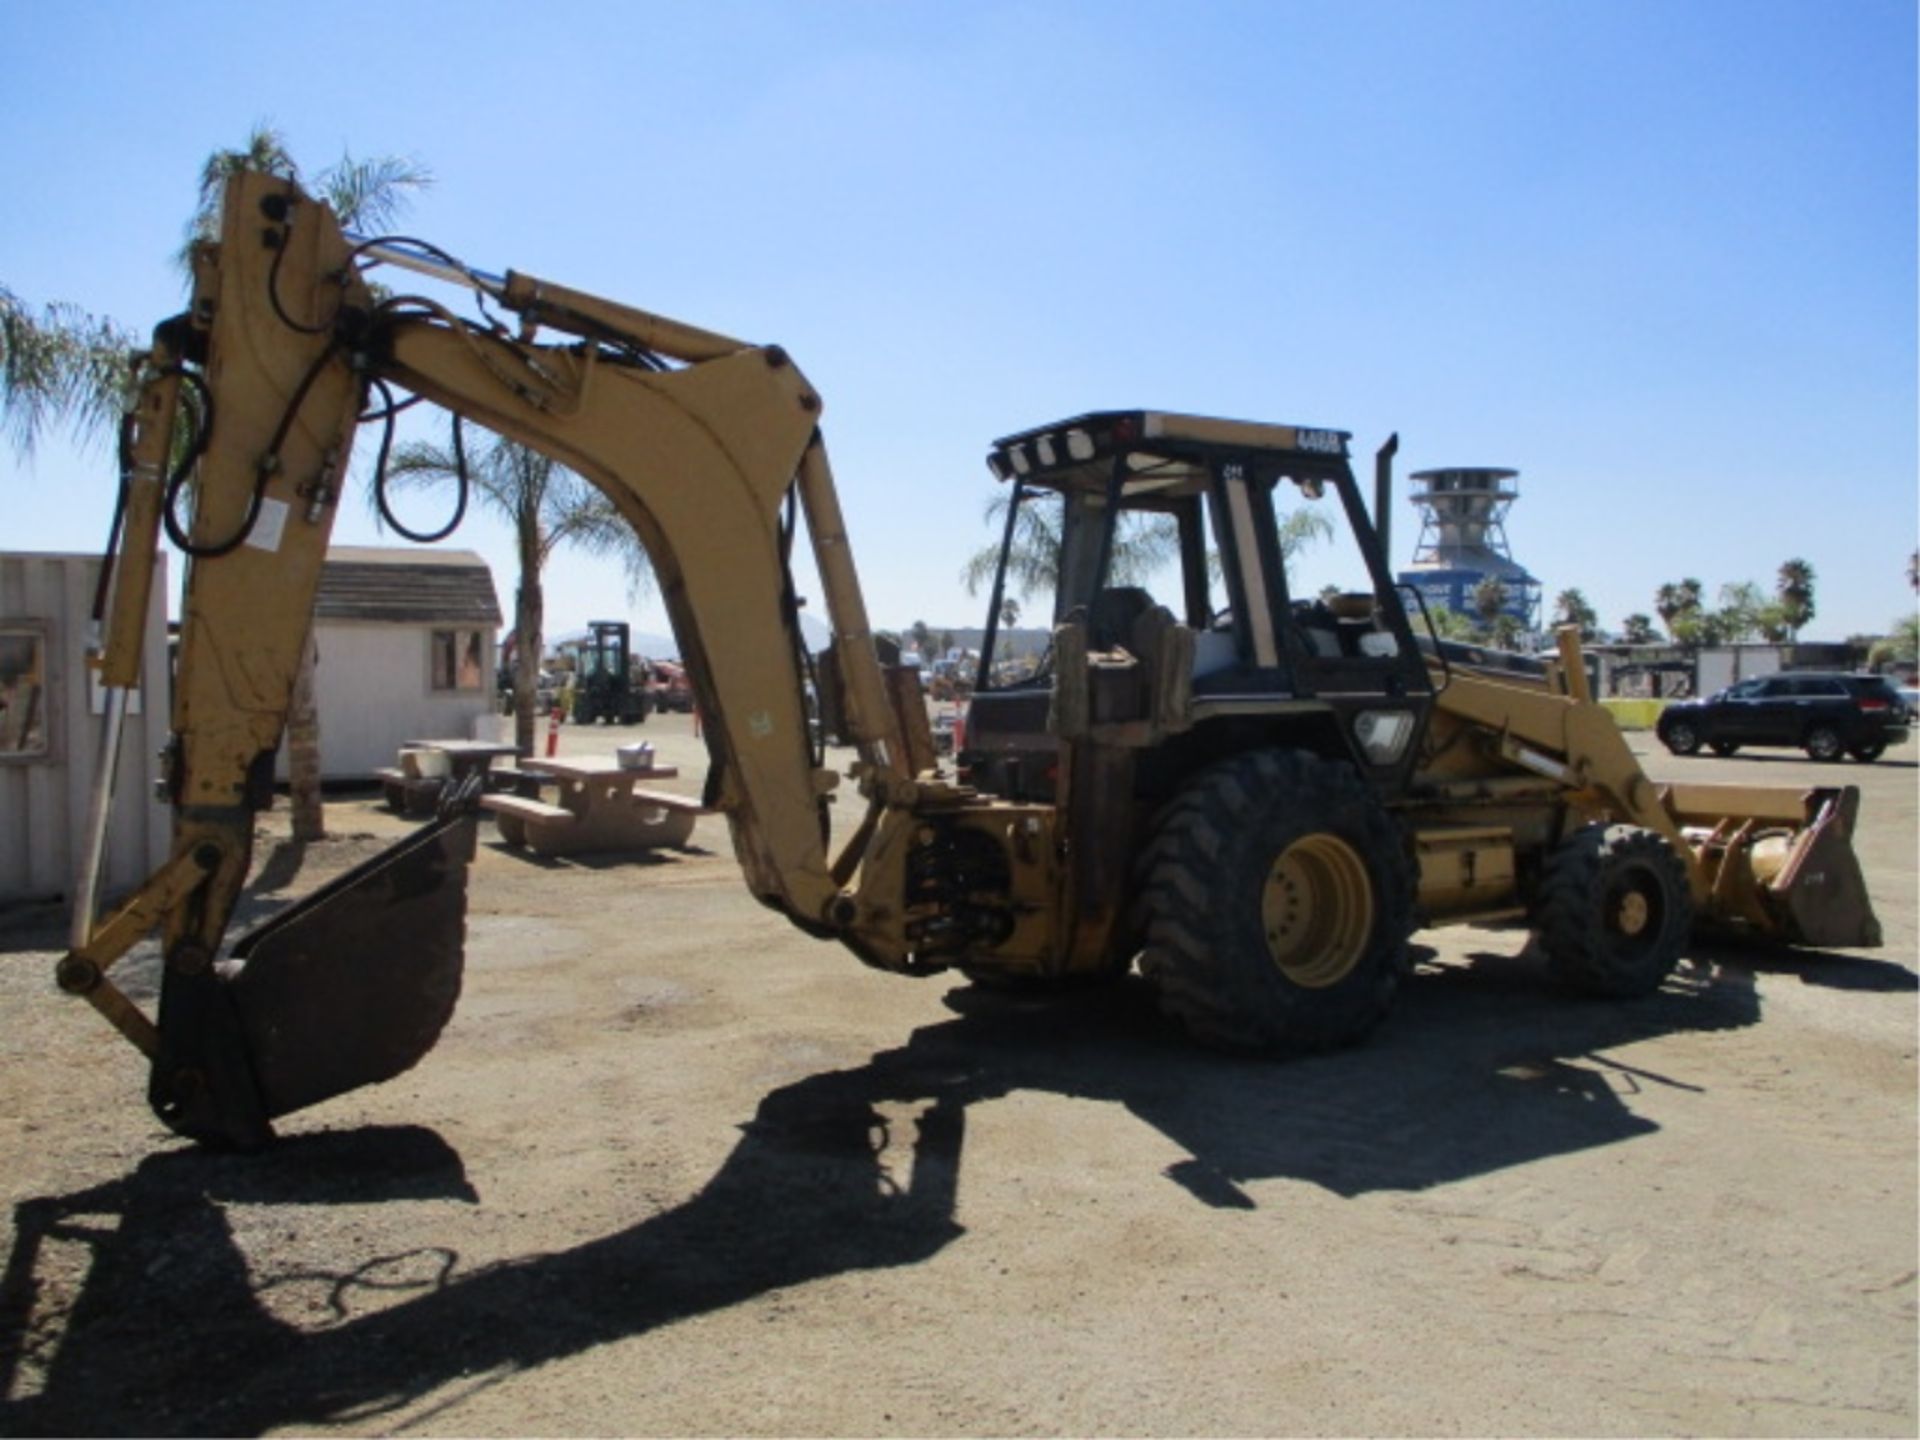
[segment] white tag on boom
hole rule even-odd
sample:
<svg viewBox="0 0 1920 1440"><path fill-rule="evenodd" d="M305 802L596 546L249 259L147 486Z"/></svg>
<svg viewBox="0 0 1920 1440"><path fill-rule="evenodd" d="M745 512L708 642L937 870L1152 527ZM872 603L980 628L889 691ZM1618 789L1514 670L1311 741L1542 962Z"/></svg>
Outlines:
<svg viewBox="0 0 1920 1440"><path fill-rule="evenodd" d="M245 542L247 546L269 552L277 552L280 547L290 506L287 502L264 497L260 503L258 514Z"/></svg>

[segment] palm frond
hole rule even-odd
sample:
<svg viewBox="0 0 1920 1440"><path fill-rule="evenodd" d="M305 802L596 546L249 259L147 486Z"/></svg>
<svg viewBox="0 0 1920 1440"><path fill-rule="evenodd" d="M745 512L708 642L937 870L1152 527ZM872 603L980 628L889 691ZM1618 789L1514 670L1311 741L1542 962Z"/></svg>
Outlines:
<svg viewBox="0 0 1920 1440"><path fill-rule="evenodd" d="M360 161L344 153L341 160L318 177L317 188L346 227L364 230L387 230L409 206L412 192L430 187L433 176L426 166L415 160L386 156Z"/></svg>
<svg viewBox="0 0 1920 1440"><path fill-rule="evenodd" d="M1301 506L1288 513L1278 526L1278 537L1282 558L1288 561L1317 541L1333 538L1334 527L1324 514Z"/></svg>
<svg viewBox="0 0 1920 1440"><path fill-rule="evenodd" d="M60 356L55 338L11 292L0 288L0 420L17 454L30 456L38 438L57 411L62 386Z"/></svg>
<svg viewBox="0 0 1920 1440"><path fill-rule="evenodd" d="M471 497L510 523L518 524L518 501L521 493L509 461L498 453L503 440L468 448L466 470ZM418 490L453 485L461 470L452 447L417 440L401 443L389 457L386 477L389 488ZM369 504L377 509L377 496L370 489Z"/></svg>
<svg viewBox="0 0 1920 1440"><path fill-rule="evenodd" d="M317 176L314 187L347 227L385 229L408 207L412 192L429 187L432 177L426 166L416 160L386 156L357 161L350 152L344 152L340 161ZM193 244L217 238L220 224L220 208L227 181L240 170L260 171L299 180L299 170L280 132L267 121L257 122L241 148L214 151L202 165L197 203L176 261L188 271Z"/></svg>
<svg viewBox="0 0 1920 1440"><path fill-rule="evenodd" d="M606 496L573 472L537 451L497 436L466 445L467 473L472 494L515 529L518 552L542 567L559 546L621 560L630 596L642 594L651 587L651 567L638 535ZM390 488L425 489L452 486L460 470L452 446L416 440L398 445L388 460L387 481ZM538 577L522 575L523 584Z"/></svg>
<svg viewBox="0 0 1920 1440"><path fill-rule="evenodd" d="M1178 525L1170 515L1134 513L1123 515L1116 529L1109 565L1109 585L1143 585L1154 572L1173 557L1178 547Z"/></svg>
<svg viewBox="0 0 1920 1440"><path fill-rule="evenodd" d="M629 599L636 599L653 590L653 572L650 559L635 529L612 501L567 470L558 471L568 483L561 492L549 497L548 552L563 545L595 556L616 558L621 562Z"/></svg>
<svg viewBox="0 0 1920 1440"><path fill-rule="evenodd" d="M0 287L0 427L18 455L30 456L38 439L53 425L63 423L82 442L108 432L117 418L127 382L134 343L131 333L74 305L58 303L43 307L37 314L4 287Z"/></svg>
<svg viewBox="0 0 1920 1440"><path fill-rule="evenodd" d="M182 245L176 256L176 263L183 273L191 275L191 251L196 243L216 239L220 228L220 205L227 181L241 170L261 171L298 179L298 169L282 137L269 120L256 121L242 148L215 150L203 161L195 209L187 223Z"/></svg>

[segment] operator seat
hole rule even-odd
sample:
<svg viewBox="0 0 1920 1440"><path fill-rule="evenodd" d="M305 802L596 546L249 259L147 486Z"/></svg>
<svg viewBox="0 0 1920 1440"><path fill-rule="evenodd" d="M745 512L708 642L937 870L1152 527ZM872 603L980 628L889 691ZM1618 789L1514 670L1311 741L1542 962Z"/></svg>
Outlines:
<svg viewBox="0 0 1920 1440"><path fill-rule="evenodd" d="M1156 608L1156 602L1148 591L1139 587L1108 587L1098 592L1090 608L1089 625L1092 642L1097 649L1108 649L1131 641L1136 623L1141 617Z"/></svg>

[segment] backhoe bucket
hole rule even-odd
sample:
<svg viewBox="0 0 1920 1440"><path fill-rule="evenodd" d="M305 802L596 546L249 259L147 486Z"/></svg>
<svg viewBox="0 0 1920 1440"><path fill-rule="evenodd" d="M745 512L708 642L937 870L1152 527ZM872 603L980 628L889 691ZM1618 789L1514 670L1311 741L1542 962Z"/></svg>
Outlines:
<svg viewBox="0 0 1920 1440"><path fill-rule="evenodd" d="M167 997L162 1002L162 1051L198 1057L197 1070L208 1079L178 1086L156 1067L154 1106L175 1130L206 1142L247 1147L269 1139L266 1121L408 1070L432 1048L455 1008L463 966L467 872L475 851L477 817L465 813L443 818L337 878L239 939L217 969L221 996L182 1005L184 1023L202 1034L168 1036ZM220 1064L222 1055L244 1062L253 1095L238 1096L231 1064ZM236 1045L214 1032L238 1029Z"/></svg>
<svg viewBox="0 0 1920 1440"><path fill-rule="evenodd" d="M1883 942L1852 841L1860 801L1857 786L1833 787L1801 792L1743 790L1737 787L1675 786L1668 796L1681 816L1689 844L1709 877L1709 901L1702 916L1709 924L1815 948L1872 948Z"/></svg>

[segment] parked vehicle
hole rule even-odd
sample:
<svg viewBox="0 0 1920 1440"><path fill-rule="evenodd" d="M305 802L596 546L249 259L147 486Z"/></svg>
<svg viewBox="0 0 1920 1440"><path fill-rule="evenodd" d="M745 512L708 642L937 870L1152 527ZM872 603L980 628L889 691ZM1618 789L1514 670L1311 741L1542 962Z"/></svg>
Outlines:
<svg viewBox="0 0 1920 1440"><path fill-rule="evenodd" d="M647 685L636 675L631 655L630 628L625 621L590 621L586 637L562 643L561 650L573 660L573 699L570 720L577 724L611 723L625 725L645 722L652 702Z"/></svg>
<svg viewBox="0 0 1920 1440"><path fill-rule="evenodd" d="M694 695L684 667L676 661L642 659L641 664L647 676L647 685L653 709L660 712L690 713L694 708Z"/></svg>
<svg viewBox="0 0 1920 1440"><path fill-rule="evenodd" d="M1671 703L1659 717L1656 734L1673 754L1692 755L1704 745L1723 758L1748 745L1800 747L1816 760L1831 761L1846 753L1862 763L1876 760L1888 746L1908 739L1912 713L1888 680L1876 675L1794 672L1743 680L1704 699Z"/></svg>
<svg viewBox="0 0 1920 1440"><path fill-rule="evenodd" d="M535 713L544 717L558 704L562 678L552 670L542 668L537 672ZM513 677L510 667L504 665L499 668L497 679L497 696L501 714L512 715L516 706Z"/></svg>

